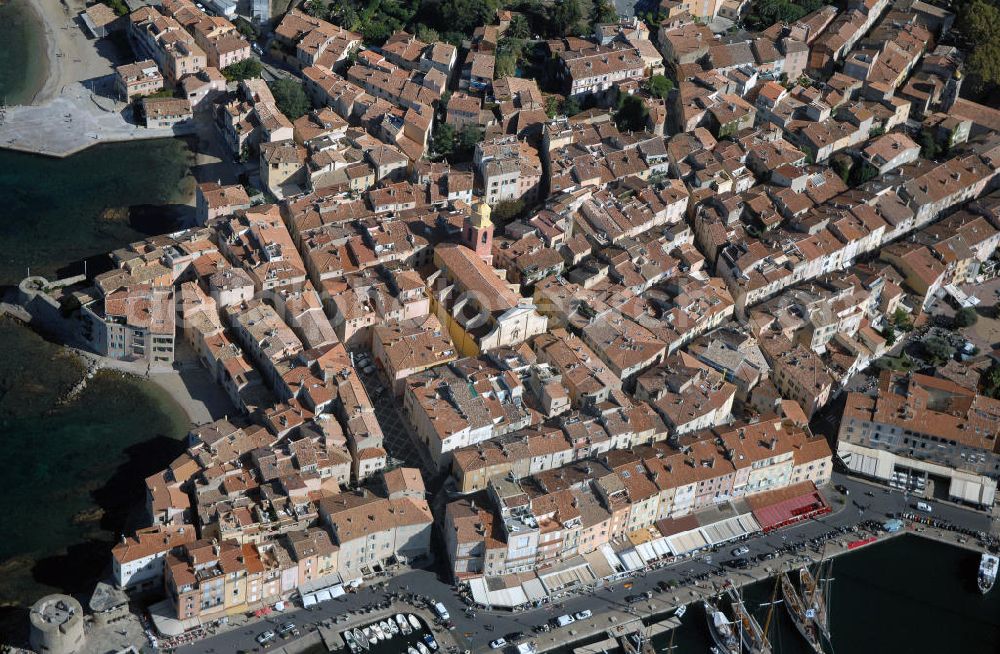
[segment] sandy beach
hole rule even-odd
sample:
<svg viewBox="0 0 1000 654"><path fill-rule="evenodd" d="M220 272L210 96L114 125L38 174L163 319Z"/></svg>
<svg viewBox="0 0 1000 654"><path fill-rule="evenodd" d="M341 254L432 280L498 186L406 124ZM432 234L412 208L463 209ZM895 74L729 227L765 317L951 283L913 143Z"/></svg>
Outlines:
<svg viewBox="0 0 1000 654"><path fill-rule="evenodd" d="M77 18L78 13L84 9L84 3L78 0L30 0L30 5L44 29L46 44L46 56L48 72L45 82L31 101L31 105L42 105L61 94L67 85L105 76L113 72L113 63L99 53L94 40L89 39Z"/></svg>

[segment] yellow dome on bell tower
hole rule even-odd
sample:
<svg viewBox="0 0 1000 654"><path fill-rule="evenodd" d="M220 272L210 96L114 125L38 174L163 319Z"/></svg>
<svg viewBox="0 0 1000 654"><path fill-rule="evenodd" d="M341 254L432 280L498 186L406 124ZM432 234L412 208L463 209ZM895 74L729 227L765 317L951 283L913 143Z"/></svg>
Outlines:
<svg viewBox="0 0 1000 654"><path fill-rule="evenodd" d="M478 229L483 229L494 225L491 220L491 208L487 203L480 201L473 206L473 212L471 218L471 222L472 226Z"/></svg>

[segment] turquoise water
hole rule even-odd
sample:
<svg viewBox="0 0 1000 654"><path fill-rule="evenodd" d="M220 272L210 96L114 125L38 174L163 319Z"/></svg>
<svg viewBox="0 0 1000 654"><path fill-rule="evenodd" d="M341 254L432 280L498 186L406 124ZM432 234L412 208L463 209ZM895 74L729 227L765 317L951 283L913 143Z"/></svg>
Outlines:
<svg viewBox="0 0 1000 654"><path fill-rule="evenodd" d="M52 590L87 593L109 562L110 548L119 533L128 526L144 499L143 478L161 469L181 452L188 422L181 408L154 385L110 372L98 374L75 400L60 406L59 402L84 374L78 359L16 322L0 321L0 431L0 484L4 497L4 510L0 512L0 603L22 608ZM0 633L22 627L23 610L0 611Z"/></svg>
<svg viewBox="0 0 1000 654"><path fill-rule="evenodd" d="M193 195L193 180L189 175L194 156L184 139L161 139L97 146L63 159L0 150L0 275L0 285L16 284L29 271L47 276L81 271L83 259L94 258L91 265L99 265L107 252L150 235L171 231L194 210L186 204ZM132 211L115 212L106 210L128 208Z"/></svg>
<svg viewBox="0 0 1000 654"><path fill-rule="evenodd" d="M9 0L0 3L0 100L9 105L23 104L28 103L44 83L47 67L44 29L30 8L27 0Z"/></svg>

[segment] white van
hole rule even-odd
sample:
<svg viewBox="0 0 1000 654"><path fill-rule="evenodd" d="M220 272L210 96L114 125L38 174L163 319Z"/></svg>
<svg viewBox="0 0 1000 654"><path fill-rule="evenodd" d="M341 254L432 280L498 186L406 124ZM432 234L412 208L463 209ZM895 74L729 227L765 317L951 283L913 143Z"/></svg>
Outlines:
<svg viewBox="0 0 1000 654"><path fill-rule="evenodd" d="M450 620L450 615L443 603L439 602L434 602L433 607L440 619L445 620Z"/></svg>
<svg viewBox="0 0 1000 654"><path fill-rule="evenodd" d="M572 616L567 614L568 615L563 615L556 618L555 621L556 626L561 628L569 625L575 622L575 620Z"/></svg>
<svg viewBox="0 0 1000 654"><path fill-rule="evenodd" d="M932 511L932 506L924 502L917 501L916 508L921 511L929 513L933 512Z"/></svg>

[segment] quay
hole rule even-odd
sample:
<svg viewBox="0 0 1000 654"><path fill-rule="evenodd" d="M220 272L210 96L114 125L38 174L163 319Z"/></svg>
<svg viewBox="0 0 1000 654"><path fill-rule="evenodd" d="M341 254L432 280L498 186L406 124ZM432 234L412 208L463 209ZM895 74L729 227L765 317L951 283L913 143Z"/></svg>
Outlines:
<svg viewBox="0 0 1000 654"><path fill-rule="evenodd" d="M97 144L172 137L189 133L190 127L178 130L167 128L148 128L131 123L125 116L132 112L129 107L97 95L78 83L67 85L60 95L39 106L5 106L0 123L0 148L59 158L64 158Z"/></svg>

